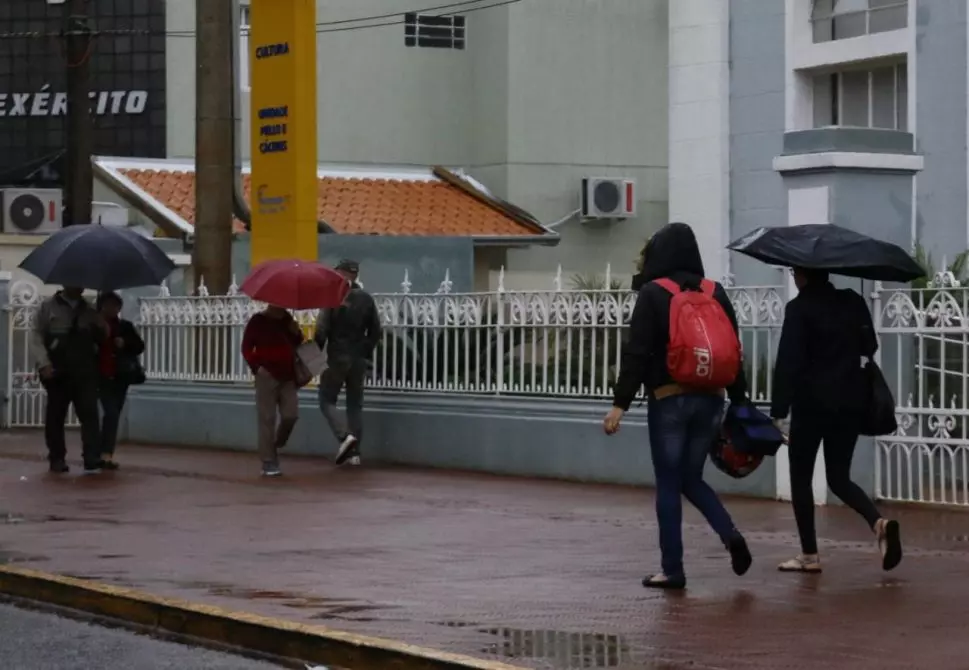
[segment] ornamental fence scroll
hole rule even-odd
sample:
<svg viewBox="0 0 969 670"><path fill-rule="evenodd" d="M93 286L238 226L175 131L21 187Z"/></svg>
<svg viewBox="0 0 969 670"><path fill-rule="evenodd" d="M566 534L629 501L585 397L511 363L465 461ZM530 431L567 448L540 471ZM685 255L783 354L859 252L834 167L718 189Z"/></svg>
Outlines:
<svg viewBox="0 0 969 670"><path fill-rule="evenodd" d="M587 398L609 397L620 361L624 326L629 322L636 295L624 289L570 290L562 288L560 272L551 291L514 291L505 289L502 275L495 291L463 294L451 293L451 281L447 275L436 293L412 294L406 273L399 293L374 295L384 328L375 356L370 386L384 390L470 394L499 394ZM145 366L149 377L157 380L247 383L251 376L239 352L243 326L262 306L230 290L230 295L179 297L167 295L140 300L140 324L146 343ZM770 365L783 314L784 294L782 287L733 287L728 289L741 326L753 394L761 399L769 396ZM317 313L310 311L295 314L307 335L311 334Z"/></svg>
<svg viewBox="0 0 969 670"><path fill-rule="evenodd" d="M880 498L908 502L969 506L969 318L969 288L962 287L947 273L939 277L926 289L884 289L878 286L873 296L873 313L880 344L880 361L898 402L896 413L899 427L895 435L878 438L876 442L876 493Z"/></svg>

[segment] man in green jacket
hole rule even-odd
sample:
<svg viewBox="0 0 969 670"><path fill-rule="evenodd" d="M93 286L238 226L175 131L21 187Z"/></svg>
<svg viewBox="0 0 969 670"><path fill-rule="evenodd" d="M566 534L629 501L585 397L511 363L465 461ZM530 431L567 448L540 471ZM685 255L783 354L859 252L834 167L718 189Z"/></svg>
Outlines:
<svg viewBox="0 0 969 670"><path fill-rule="evenodd" d="M108 330L105 322L83 296L83 288L65 287L39 305L29 340L29 351L34 360L42 383L47 393L45 420L45 441L47 446L50 471L54 473L65 473L69 471L66 461L65 424L69 409L72 404L81 426L84 467L86 472L98 472L102 468L98 406L98 353L100 344L107 336Z"/></svg>

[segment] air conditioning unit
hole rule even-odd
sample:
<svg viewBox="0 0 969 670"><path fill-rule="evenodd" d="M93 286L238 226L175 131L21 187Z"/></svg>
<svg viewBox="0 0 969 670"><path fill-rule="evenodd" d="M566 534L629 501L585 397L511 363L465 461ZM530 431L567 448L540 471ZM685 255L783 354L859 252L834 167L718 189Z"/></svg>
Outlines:
<svg viewBox="0 0 969 670"><path fill-rule="evenodd" d="M581 214L583 218L608 218L617 219L630 218L636 216L636 181L629 179L603 178L590 178L582 178L581 203Z"/></svg>
<svg viewBox="0 0 969 670"><path fill-rule="evenodd" d="M0 202L2 202L2 229L5 234L49 234L62 228L62 191L58 189L27 189L9 188L0 190Z"/></svg>
<svg viewBox="0 0 969 670"><path fill-rule="evenodd" d="M92 223L107 226L124 227L128 225L128 210L122 206L115 203L105 202L94 202L92 205Z"/></svg>

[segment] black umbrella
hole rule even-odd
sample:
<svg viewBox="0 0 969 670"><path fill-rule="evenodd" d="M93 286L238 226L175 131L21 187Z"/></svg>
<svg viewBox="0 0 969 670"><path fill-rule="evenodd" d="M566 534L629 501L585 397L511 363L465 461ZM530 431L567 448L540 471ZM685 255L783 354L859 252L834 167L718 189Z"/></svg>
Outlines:
<svg viewBox="0 0 969 670"><path fill-rule="evenodd" d="M153 241L125 228L92 224L69 226L54 233L26 257L19 266L37 277L45 283L103 291L117 290L142 286L158 285L175 269L175 264Z"/></svg>
<svg viewBox="0 0 969 670"><path fill-rule="evenodd" d="M924 269L901 247L835 225L825 224L760 228L729 244L728 248L769 264L827 271L834 274L865 279L896 282L909 282L926 275Z"/></svg>

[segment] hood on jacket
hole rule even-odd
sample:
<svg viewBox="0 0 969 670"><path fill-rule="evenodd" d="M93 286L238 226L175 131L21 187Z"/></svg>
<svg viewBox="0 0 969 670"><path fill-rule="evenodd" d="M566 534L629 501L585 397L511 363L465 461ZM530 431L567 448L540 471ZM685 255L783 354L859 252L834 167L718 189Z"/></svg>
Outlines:
<svg viewBox="0 0 969 670"><path fill-rule="evenodd" d="M676 274L688 274L704 278L705 273L699 248L695 234L690 226L681 222L675 222L666 225L651 237L643 253L644 259L642 272L634 280L643 284Z"/></svg>

